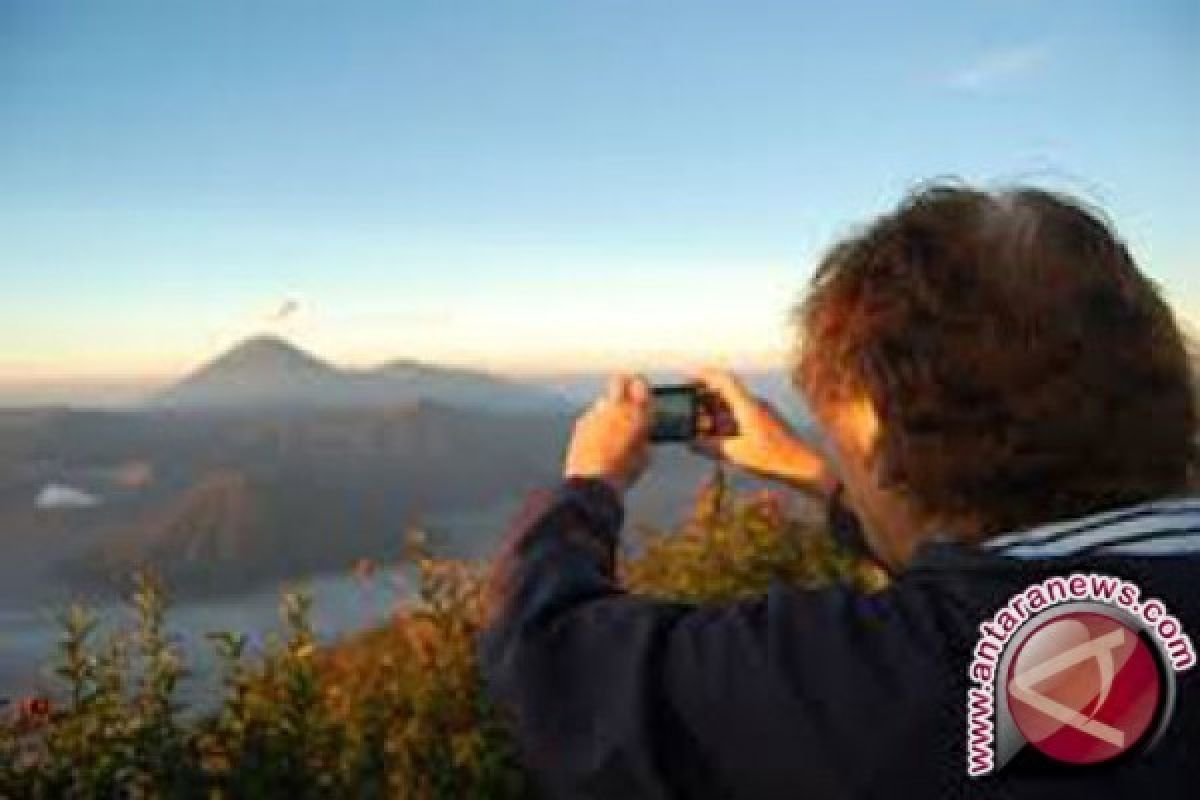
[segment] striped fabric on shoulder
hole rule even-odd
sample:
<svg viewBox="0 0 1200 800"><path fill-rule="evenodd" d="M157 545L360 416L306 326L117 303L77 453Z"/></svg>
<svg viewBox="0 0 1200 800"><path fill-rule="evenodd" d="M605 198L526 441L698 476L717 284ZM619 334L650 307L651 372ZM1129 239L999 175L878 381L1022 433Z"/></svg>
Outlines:
<svg viewBox="0 0 1200 800"><path fill-rule="evenodd" d="M997 555L1018 558L1045 558L1091 554L1166 556L1200 553L1200 497L1167 499L1109 511L999 536L982 543L981 547Z"/></svg>

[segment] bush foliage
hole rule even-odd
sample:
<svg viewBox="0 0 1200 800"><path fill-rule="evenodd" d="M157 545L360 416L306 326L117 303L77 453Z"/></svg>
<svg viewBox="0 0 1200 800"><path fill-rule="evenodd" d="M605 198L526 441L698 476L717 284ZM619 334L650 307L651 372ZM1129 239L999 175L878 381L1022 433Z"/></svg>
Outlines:
<svg viewBox="0 0 1200 800"><path fill-rule="evenodd" d="M282 631L262 655L249 656L246 637L226 632L208 635L221 665L221 696L210 711L184 709L177 691L189 673L168 633L164 588L151 576L140 576L131 600L138 620L134 630L100 635L95 615L78 605L63 613L55 671L62 690L49 697L26 698L6 708L0 727L0 798L153 797L242 798L277 797L515 798L528 796L528 785L500 719L484 698L472 646L483 615L482 566L416 556L419 594L387 624L323 648L317 645L310 619L310 599L301 592L282 596ZM835 550L819 521L774 493L731 493L719 475L700 491L690 517L676 530L645 530L621 563L622 580L635 591L690 601L718 601L759 593L776 578L812 586L844 579L869 588L878 577Z"/></svg>

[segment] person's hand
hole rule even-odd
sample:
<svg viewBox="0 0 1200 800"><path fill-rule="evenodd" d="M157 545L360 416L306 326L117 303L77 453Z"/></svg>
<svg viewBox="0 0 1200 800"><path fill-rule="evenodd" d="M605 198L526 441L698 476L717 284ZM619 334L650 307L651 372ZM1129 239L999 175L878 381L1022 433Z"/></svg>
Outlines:
<svg viewBox="0 0 1200 800"><path fill-rule="evenodd" d="M784 481L798 488L821 495L829 494L837 480L818 451L797 436L777 412L765 401L753 396L736 376L724 370L706 369L697 374L697 380L709 391L717 395L727 406L736 424L738 433L733 436L705 436L697 438L692 444L692 449L712 458L725 461L763 477Z"/></svg>
<svg viewBox="0 0 1200 800"><path fill-rule="evenodd" d="M649 435L653 414L650 388L643 378L625 375L614 375L609 382L607 390L576 422L567 452L564 473L566 477L585 477L602 479L620 493L632 486L644 470L649 461Z"/></svg>

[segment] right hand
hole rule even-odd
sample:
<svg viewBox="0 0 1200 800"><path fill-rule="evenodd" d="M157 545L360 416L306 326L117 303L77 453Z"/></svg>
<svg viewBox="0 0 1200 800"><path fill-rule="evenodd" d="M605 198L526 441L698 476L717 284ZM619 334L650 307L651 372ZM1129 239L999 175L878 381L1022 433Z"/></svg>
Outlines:
<svg viewBox="0 0 1200 800"><path fill-rule="evenodd" d="M797 436L769 403L753 396L739 379L730 372L714 369L705 369L698 373L697 380L708 390L719 396L727 406L735 421L738 433L734 436L714 437L700 437L693 441L692 449L712 458L728 462L760 476L783 481L803 490L826 496L837 481L825 461L816 450Z"/></svg>
<svg viewBox="0 0 1200 800"><path fill-rule="evenodd" d="M564 470L565 477L586 477L604 480L619 494L632 486L645 469L649 461L649 434L652 421L651 392L648 383L639 376L619 374L610 378L607 390L576 422L568 448Z"/></svg>

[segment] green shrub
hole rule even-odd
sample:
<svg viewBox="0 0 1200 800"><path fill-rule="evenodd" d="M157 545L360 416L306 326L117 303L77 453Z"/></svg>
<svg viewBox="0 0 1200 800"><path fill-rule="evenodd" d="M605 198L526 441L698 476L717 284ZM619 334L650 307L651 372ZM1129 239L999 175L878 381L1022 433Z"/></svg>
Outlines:
<svg viewBox="0 0 1200 800"><path fill-rule="evenodd" d="M773 580L814 588L842 580L864 591L875 591L887 581L883 572L872 564L850 557L835 546L815 505L807 500L797 503L791 495L771 490L737 493L729 488L720 470L699 490L688 519L672 531L643 526L635 534L634 552L621 561L622 583L634 591L670 599L697 602L716 602L763 594Z"/></svg>
<svg viewBox="0 0 1200 800"><path fill-rule="evenodd" d="M261 657L248 657L245 636L226 632L209 634L221 667L221 698L214 711L199 714L182 708L175 695L187 671L167 632L164 588L150 576L139 576L132 600L137 622L133 630L100 635L95 616L78 605L64 612L55 672L63 689L52 698L28 698L6 709L0 728L0 798L153 797L241 798L276 797L514 798L528 796L528 784L499 719L483 695L472 646L483 617L482 566L416 556L419 595L384 626L349 637L330 647L318 648L310 621L310 599L301 592L283 595L281 632ZM688 601L722 600L759 593L776 578L812 586L844 579L870 589L880 577L836 551L817 519L773 493L739 494L729 491L719 473L700 492L689 519L674 531L645 529L621 562L622 581L637 591Z"/></svg>

